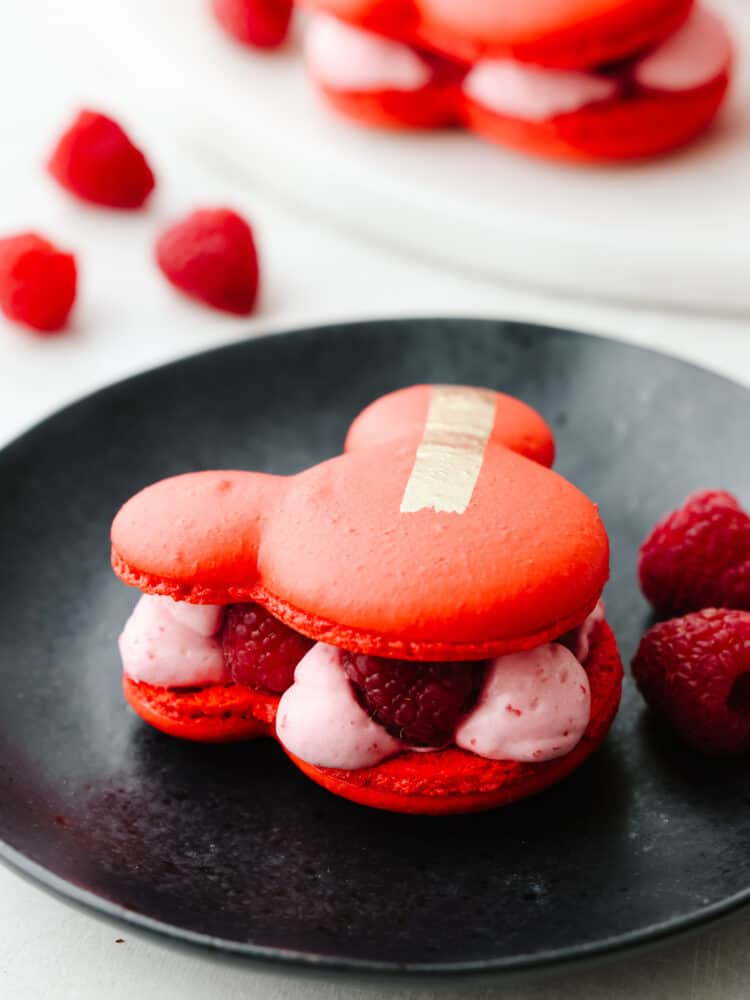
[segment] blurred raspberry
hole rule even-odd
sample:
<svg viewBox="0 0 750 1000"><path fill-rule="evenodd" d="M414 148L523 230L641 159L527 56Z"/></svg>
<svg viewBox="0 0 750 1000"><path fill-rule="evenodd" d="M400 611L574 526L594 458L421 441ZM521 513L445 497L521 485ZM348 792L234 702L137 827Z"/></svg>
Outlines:
<svg viewBox="0 0 750 1000"><path fill-rule="evenodd" d="M388 732L410 745L440 747L452 741L457 724L477 699L487 663L467 662L431 663L387 659L344 651L343 661L346 672L365 708Z"/></svg>
<svg viewBox="0 0 750 1000"><path fill-rule="evenodd" d="M647 598L660 613L678 614L708 607L726 607L750 610L750 519L733 495L723 491L705 491L691 495L682 507L660 520L640 548L639 573L642 590Z"/></svg>
<svg viewBox="0 0 750 1000"><path fill-rule="evenodd" d="M230 605L225 616L221 637L225 661L235 682L253 688L282 694L293 682L295 669L298 663L315 643L311 640L294 631L256 603Z"/></svg>
<svg viewBox="0 0 750 1000"><path fill-rule="evenodd" d="M155 186L154 176L143 154L133 143L117 122L95 111L85 110L80 112L66 132L59 139L48 161L48 171L64 188L82 200L104 206L125 209L133 209L141 207Z"/></svg>
<svg viewBox="0 0 750 1000"><path fill-rule="evenodd" d="M259 48L274 48L280 46L287 37L293 10L293 0L212 0L212 9L215 17L224 30L236 40L243 44Z"/></svg>
<svg viewBox="0 0 750 1000"><path fill-rule="evenodd" d="M257 253L251 229L245 220L229 209L203 209L195 212L168 228L157 241L156 254L158 266L173 285L186 294L218 309L240 315L251 313L255 303L259 281L259 269Z"/></svg>
<svg viewBox="0 0 750 1000"><path fill-rule="evenodd" d="M750 613L745 611L708 609L656 625L643 637L632 665L634 677L643 696L652 709L678 732L686 742L707 753L741 753L750 751Z"/></svg>
<svg viewBox="0 0 750 1000"><path fill-rule="evenodd" d="M74 256L57 248L47 240L35 233L23 233L0 240L0 309L9 318L46 334L64 327L76 295L77 270Z"/></svg>

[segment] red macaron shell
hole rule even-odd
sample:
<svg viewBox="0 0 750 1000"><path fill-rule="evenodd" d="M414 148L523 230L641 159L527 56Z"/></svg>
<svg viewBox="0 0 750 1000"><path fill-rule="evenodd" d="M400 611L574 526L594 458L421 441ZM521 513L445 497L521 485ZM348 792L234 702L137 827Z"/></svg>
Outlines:
<svg viewBox="0 0 750 1000"><path fill-rule="evenodd" d="M353 651L416 660L477 659L533 647L581 623L598 600L608 575L608 540L596 508L577 488L552 471L496 442L503 432L497 402L493 433L483 451L468 505L462 513L425 507L404 513L401 508L423 437L414 433L371 446L363 446L289 478L238 472L203 472L163 481L137 494L118 514L112 527L113 566L123 580L141 589L199 603L259 602L296 631ZM540 417L529 420L530 436L540 435ZM355 440L367 429L365 422L353 432Z"/></svg>
<svg viewBox="0 0 750 1000"><path fill-rule="evenodd" d="M415 42L419 24L419 13L414 0L297 0L297 5L315 12L325 13L368 31L408 43Z"/></svg>
<svg viewBox="0 0 750 1000"><path fill-rule="evenodd" d="M385 129L431 129L455 124L459 119L460 98L455 84L431 83L417 91L386 90L373 92L336 90L316 80L316 85L327 101L336 111L365 125Z"/></svg>
<svg viewBox="0 0 750 1000"><path fill-rule="evenodd" d="M536 155L575 161L596 161L637 159L666 153L688 142L710 126L721 106L729 84L729 73L724 74L702 87L682 92L642 92L592 104L571 113L556 116L544 121L527 121L499 114L467 99L465 109L466 121L475 132L492 141Z"/></svg>
<svg viewBox="0 0 750 1000"><path fill-rule="evenodd" d="M122 580L144 591L211 604L257 601L298 632L354 651L419 660L480 658L532 647L579 624L594 607L608 576L608 545L603 525L592 503L562 477L497 445L490 445L472 503L455 532L455 515L425 510L403 517L398 507L419 443L414 439L397 447L388 444L342 456L295 477L277 479L277 490L254 490L258 477L252 473L203 472L163 481L135 496L113 522L113 567ZM246 497L263 497L269 504L263 515L243 504Z"/></svg>
<svg viewBox="0 0 750 1000"><path fill-rule="evenodd" d="M660 42L679 27L688 16L694 0L567 0L563 3L535 2L520 4L501 3L500 7L512 12L511 17L498 19L495 29L484 34L472 31L461 37L460 48L450 24L427 22L417 31L417 44L429 44L448 54L454 53L470 61L484 55L506 55L520 61L556 68L583 69L614 62Z"/></svg>
<svg viewBox="0 0 750 1000"><path fill-rule="evenodd" d="M408 433L421 434L427 418L433 386L425 384L401 389L380 397L364 409L353 422L346 437L345 448L346 452L394 441ZM517 453L549 467L553 464L555 455L555 441L551 429L538 412L519 399L497 391L495 395L495 413L491 439Z"/></svg>
<svg viewBox="0 0 750 1000"><path fill-rule="evenodd" d="M303 6L334 15L360 27L410 44L429 48L460 61L471 62L484 55L502 55L537 64L561 68L586 68L618 60L657 43L679 27L690 11L692 0L527 0L523 3L508 3L504 0L487 0L479 17L472 17L458 2L450 6L443 0L369 0L303 0Z"/></svg>
<svg viewBox="0 0 750 1000"><path fill-rule="evenodd" d="M607 537L594 505L572 485L553 472L498 445L488 444L469 508L461 515L425 509L405 515L398 509L414 463L418 438L354 451L292 478L264 526L259 565L263 589L285 604L269 608L298 631L350 650L414 660L473 659L529 648L582 622L598 600L608 575Z"/></svg>
<svg viewBox="0 0 750 1000"><path fill-rule="evenodd" d="M155 483L134 496L118 513L112 525L112 559L115 572L125 582L146 592L202 604L227 604L252 599L257 577L256 569L262 518L276 500L284 479L262 474L232 471L220 472L208 471L178 476Z"/></svg>
<svg viewBox="0 0 750 1000"><path fill-rule="evenodd" d="M140 717L155 728L171 736L197 742L232 742L248 740L255 737L273 735L275 718L279 697L236 684L214 685L201 688L183 689L160 687L135 681L124 674L123 689L126 700Z"/></svg>
<svg viewBox="0 0 750 1000"><path fill-rule="evenodd" d="M228 603L255 599L259 591L256 567L262 524L266 512L274 509L289 480L274 476L236 471L193 473L161 481L136 494L119 512L112 527L113 561L116 572L125 582L140 589L198 603ZM424 427L433 386L417 385L385 395L366 408L352 423L346 441L347 452L387 444L398 438L411 437L412 454ZM552 464L555 442L550 429L537 412L516 398L496 392L495 413L490 439L544 464Z"/></svg>
<svg viewBox="0 0 750 1000"><path fill-rule="evenodd" d="M429 752L407 752L373 767L352 771L315 767L290 754L290 758L306 775L331 792L362 805L395 812L430 815L465 813L495 808L541 792L571 774L601 745L611 726L619 706L623 673L615 638L608 624L602 622L585 664L591 687L591 719L581 741L568 755L539 763L488 760L455 747Z"/></svg>

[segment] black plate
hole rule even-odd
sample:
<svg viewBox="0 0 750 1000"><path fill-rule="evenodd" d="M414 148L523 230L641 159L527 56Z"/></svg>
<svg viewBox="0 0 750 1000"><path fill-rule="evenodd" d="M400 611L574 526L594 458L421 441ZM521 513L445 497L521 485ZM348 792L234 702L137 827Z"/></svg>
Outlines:
<svg viewBox="0 0 750 1000"><path fill-rule="evenodd" d="M363 405L385 391L418 381L454 381L492 386L518 394L542 411L557 432L560 469L599 502L614 544L608 612L628 661L648 617L634 580L637 545L656 517L693 489L717 483L750 496L747 444L748 392L733 384L676 360L604 340L513 323L443 320L369 323L315 330L239 344L158 369L88 397L32 430L0 454L0 833L4 858L80 902L167 934L254 956L345 968L435 972L507 970L600 953L675 931L727 911L750 897L750 806L745 761L713 763L676 746L647 719L629 681L622 711L605 748L565 784L531 801L486 815L440 819L403 817L367 810L333 797L302 777L271 741L225 748L184 745L143 726L123 705L115 640L136 596L115 579L108 566L108 527L117 507L138 488L161 477L193 469L244 466L287 474L338 452L348 423Z"/></svg>

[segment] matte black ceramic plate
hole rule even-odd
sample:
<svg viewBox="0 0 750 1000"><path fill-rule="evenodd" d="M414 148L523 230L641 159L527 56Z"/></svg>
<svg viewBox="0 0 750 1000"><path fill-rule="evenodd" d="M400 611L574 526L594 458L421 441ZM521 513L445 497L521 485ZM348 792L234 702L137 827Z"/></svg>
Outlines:
<svg viewBox="0 0 750 1000"><path fill-rule="evenodd" d="M649 721L629 681L621 714L604 749L567 782L534 800L485 815L444 819L410 818L367 810L335 798L302 777L271 741L221 748L180 744L147 728L125 709L115 638L136 598L109 571L108 528L120 503L147 483L185 470L244 466L287 474L338 452L349 422L364 404L386 391L420 380L485 384L521 396L544 413L558 435L559 469L599 502L613 542L609 616L629 661L648 616L635 582L636 546L656 517L698 486L720 484L750 497L747 433L750 398L742 388L678 361L604 340L517 324L450 320L357 324L243 343L158 369L100 392L38 426L0 454L0 832L4 857L58 890L103 911L184 938L251 955L342 967L443 972L528 967L607 951L698 923L750 898L750 804L745 761L713 763L677 746Z"/></svg>

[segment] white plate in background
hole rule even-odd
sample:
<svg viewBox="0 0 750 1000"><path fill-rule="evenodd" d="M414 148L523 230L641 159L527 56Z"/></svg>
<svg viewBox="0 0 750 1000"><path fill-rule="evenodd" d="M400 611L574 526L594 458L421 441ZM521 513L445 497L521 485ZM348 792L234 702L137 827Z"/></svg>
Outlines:
<svg viewBox="0 0 750 1000"><path fill-rule="evenodd" d="M728 311L750 311L750 80L741 53L750 48L750 5L743 0L709 0L731 23L739 45L738 72L729 104L713 132L687 150L650 163L611 167L568 166L535 159L488 145L468 133L397 134L368 131L332 114L311 91L301 64L298 37L280 53L260 54L231 43L214 24L205 0L112 0L105 9L91 0L89 26L102 46L110 46L112 70L127 73L131 89L190 148L246 176L249 184L261 185L296 207L378 242L475 273L584 295Z"/></svg>

